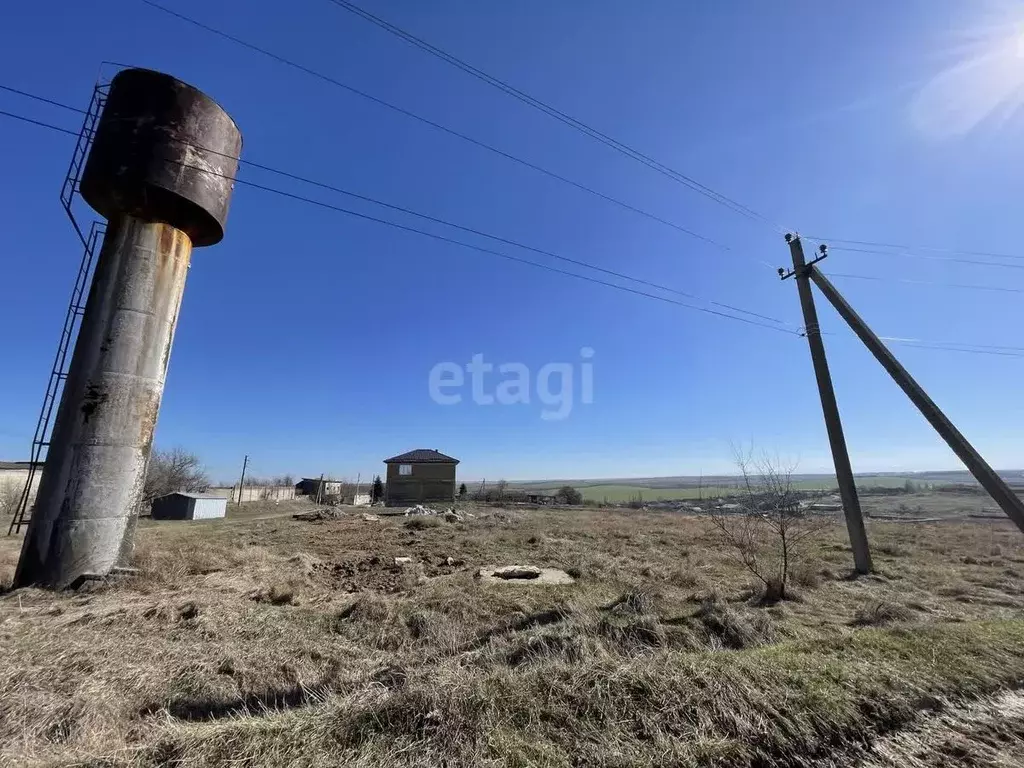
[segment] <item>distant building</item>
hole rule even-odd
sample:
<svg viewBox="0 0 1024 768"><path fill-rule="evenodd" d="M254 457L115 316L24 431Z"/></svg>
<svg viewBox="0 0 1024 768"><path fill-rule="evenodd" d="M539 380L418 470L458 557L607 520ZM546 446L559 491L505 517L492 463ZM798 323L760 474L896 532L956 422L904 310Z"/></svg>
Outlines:
<svg viewBox="0 0 1024 768"><path fill-rule="evenodd" d="M384 460L386 466L385 505L394 506L433 503L449 503L454 501L456 496L456 468L458 460L431 449L417 449Z"/></svg>
<svg viewBox="0 0 1024 768"><path fill-rule="evenodd" d="M173 492L152 500L152 519L159 520L198 520L224 518L226 513L227 498L218 495L186 492Z"/></svg>
<svg viewBox="0 0 1024 768"><path fill-rule="evenodd" d="M554 504L556 500L556 494L552 492L541 492L531 491L526 493L526 501L530 504L547 505Z"/></svg>
<svg viewBox="0 0 1024 768"><path fill-rule="evenodd" d="M309 496L313 498L323 498L327 496L341 496L343 489L343 482L329 479L311 478L302 478L296 485L296 494Z"/></svg>

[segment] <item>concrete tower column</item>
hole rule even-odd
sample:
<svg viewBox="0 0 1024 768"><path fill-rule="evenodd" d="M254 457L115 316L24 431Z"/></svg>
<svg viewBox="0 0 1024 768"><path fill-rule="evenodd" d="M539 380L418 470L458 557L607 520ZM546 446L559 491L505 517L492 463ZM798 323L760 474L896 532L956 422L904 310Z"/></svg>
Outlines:
<svg viewBox="0 0 1024 768"><path fill-rule="evenodd" d="M148 70L128 69L114 78L81 181L82 198L109 219L54 427L46 462L15 578L15 586L38 585L63 588L89 576L103 576L129 559L174 334L193 247L217 243L222 237L242 140L237 128L225 111L201 92L169 76Z"/></svg>

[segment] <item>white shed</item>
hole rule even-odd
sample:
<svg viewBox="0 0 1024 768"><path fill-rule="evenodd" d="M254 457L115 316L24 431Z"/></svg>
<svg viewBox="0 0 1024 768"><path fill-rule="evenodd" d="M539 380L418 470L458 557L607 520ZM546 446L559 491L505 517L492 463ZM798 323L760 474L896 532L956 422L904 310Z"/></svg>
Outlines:
<svg viewBox="0 0 1024 768"><path fill-rule="evenodd" d="M154 499L152 503L152 518L158 520L197 520L225 518L227 499L218 495L186 492L173 492L164 496Z"/></svg>

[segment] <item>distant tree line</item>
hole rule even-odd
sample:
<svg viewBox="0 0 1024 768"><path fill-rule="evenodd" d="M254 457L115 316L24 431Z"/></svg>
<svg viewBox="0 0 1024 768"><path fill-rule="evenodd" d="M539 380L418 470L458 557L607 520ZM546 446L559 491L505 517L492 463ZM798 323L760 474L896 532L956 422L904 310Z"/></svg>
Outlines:
<svg viewBox="0 0 1024 768"><path fill-rule="evenodd" d="M264 478L247 476L245 479L245 487L251 487L289 486L294 486L296 482L294 477L288 473L284 475Z"/></svg>
<svg viewBox="0 0 1024 768"><path fill-rule="evenodd" d="M550 498L552 503L564 505L582 505L584 501L582 493L570 485L563 486L553 494L549 494L526 488L509 488L506 480L500 480L489 486L484 480L476 490L469 492L464 482L459 489L459 498L488 503L527 503L533 498L540 496Z"/></svg>

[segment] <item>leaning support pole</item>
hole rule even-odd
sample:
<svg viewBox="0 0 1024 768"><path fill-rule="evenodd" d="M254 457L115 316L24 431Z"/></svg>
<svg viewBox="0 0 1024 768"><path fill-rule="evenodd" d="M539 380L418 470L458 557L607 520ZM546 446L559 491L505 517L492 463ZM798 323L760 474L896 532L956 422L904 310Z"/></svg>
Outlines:
<svg viewBox="0 0 1024 768"><path fill-rule="evenodd" d="M809 276L840 315L958 457L981 485L1015 524L1024 532L1024 502L1019 498L957 429L861 318L833 285L817 268L812 265L808 269Z"/></svg>
<svg viewBox="0 0 1024 768"><path fill-rule="evenodd" d="M133 536L192 248L217 243L222 237L241 145L239 130L224 110L201 92L169 76L148 70L126 69L114 77L81 181L82 198L109 220L56 419L50 447L16 573L15 586L37 585L63 589L87 578L101 578L127 565L133 549Z"/></svg>
<svg viewBox="0 0 1024 768"><path fill-rule="evenodd" d="M856 572L866 574L872 570L872 564L866 531L836 399L807 272L814 268L806 265L800 237L785 235L790 248L804 321L806 337L808 341L815 375L846 521Z"/></svg>

